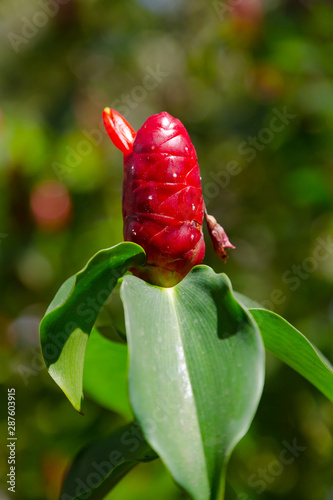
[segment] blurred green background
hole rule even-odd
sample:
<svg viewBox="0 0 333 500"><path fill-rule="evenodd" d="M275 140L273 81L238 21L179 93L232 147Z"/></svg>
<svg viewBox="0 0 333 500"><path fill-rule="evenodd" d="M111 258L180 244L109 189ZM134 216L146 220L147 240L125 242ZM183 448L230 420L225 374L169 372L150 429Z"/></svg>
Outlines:
<svg viewBox="0 0 333 500"><path fill-rule="evenodd" d="M0 499L57 500L62 476L76 452L94 437L101 437L125 421L87 398L84 417L76 413L46 372L39 355L38 323L54 294L65 279L80 269L95 252L122 241L121 199L122 157L102 128L101 116L104 106L116 107L136 129L152 114L165 110L183 121L196 148L201 169L203 189L209 212L219 220L236 246L226 265L217 259L208 240L205 263L228 274L236 290L250 296L284 316L311 339L333 361L333 90L333 7L330 1L244 0L136 0L122 1L90 0L1 0L0 95L0 257L1 261L0 350L0 440ZM267 356L267 383L252 429L235 450L229 468L229 478L238 500L256 499L333 500L333 406L312 386L272 356ZM112 500L175 500L184 498L160 462L138 466L108 497ZM17 494L7 493L6 400L8 387L17 388ZM304 448L291 464L281 467L280 452L295 441Z"/></svg>

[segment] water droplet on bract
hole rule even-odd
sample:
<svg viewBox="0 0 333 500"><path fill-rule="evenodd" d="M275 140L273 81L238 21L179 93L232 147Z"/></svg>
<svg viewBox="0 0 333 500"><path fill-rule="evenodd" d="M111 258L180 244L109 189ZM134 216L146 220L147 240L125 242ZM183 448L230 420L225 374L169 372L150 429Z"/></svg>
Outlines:
<svg viewBox="0 0 333 500"><path fill-rule="evenodd" d="M177 176L177 174L175 173L173 173L173 177L176 178Z"/></svg>
<svg viewBox="0 0 333 500"><path fill-rule="evenodd" d="M185 150L187 154L189 150L189 149L186 145Z"/></svg>
<svg viewBox="0 0 333 500"><path fill-rule="evenodd" d="M154 150L155 148L154 144L153 146L152 144L151 149Z"/></svg>
<svg viewBox="0 0 333 500"><path fill-rule="evenodd" d="M163 117L162 120L163 121L161 123L163 127L167 127L169 124L169 119L167 117Z"/></svg>
<svg viewBox="0 0 333 500"><path fill-rule="evenodd" d="M196 208L194 204L192 204L192 209L194 212Z"/></svg>
<svg viewBox="0 0 333 500"><path fill-rule="evenodd" d="M154 199L153 198L151 194L148 198L150 200Z"/></svg>
<svg viewBox="0 0 333 500"><path fill-rule="evenodd" d="M194 235L192 233L191 237L191 241L195 240L194 239Z"/></svg>
<svg viewBox="0 0 333 500"><path fill-rule="evenodd" d="M136 232L133 228L132 231L131 231L134 236L135 234L135 237L137 233Z"/></svg>

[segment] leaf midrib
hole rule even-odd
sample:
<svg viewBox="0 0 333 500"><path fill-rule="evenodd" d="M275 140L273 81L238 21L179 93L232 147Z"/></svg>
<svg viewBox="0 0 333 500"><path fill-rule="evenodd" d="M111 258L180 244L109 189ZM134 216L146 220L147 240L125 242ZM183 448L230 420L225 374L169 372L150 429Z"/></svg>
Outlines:
<svg viewBox="0 0 333 500"><path fill-rule="evenodd" d="M195 391L193 390L193 386L189 370L187 370L187 374L189 383L190 383L192 396L194 404L195 416L198 428L200 431L200 442L202 455L204 459L203 462L205 468L208 491L210 491L209 482L209 477L207 468L207 464L205 450L202 438L202 428L200 424L197 407L197 401L195 397ZM184 347L184 343L183 338L181 326L179 319L178 314L175 303L175 295L177 291L175 287L171 288L166 288L165 290L170 298L170 302L176 321L177 325L177 329L180 333L179 336L181 346L184 356L185 363L188 369L188 364L187 360L186 351Z"/></svg>

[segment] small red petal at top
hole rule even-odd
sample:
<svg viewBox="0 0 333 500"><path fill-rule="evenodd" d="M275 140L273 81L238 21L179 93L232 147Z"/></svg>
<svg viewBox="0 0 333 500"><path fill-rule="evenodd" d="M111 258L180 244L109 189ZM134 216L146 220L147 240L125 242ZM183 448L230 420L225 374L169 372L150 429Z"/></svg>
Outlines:
<svg viewBox="0 0 333 500"><path fill-rule="evenodd" d="M116 111L109 108L105 108L103 112L103 119L104 125L109 136L112 141L117 148L125 154L127 154L131 152L136 135L135 131L122 115Z"/></svg>

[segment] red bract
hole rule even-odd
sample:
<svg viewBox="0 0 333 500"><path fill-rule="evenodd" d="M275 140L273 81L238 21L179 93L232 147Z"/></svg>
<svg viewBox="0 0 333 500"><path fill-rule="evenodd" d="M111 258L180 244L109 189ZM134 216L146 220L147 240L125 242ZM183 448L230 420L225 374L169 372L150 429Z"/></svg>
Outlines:
<svg viewBox="0 0 333 500"><path fill-rule="evenodd" d="M188 134L181 122L165 112L151 116L138 131L136 135L133 129L121 115L113 110L106 108L103 115L105 127L112 141L124 154L123 213L125 241L131 241L143 246L147 256L146 267L133 269L133 273L152 284L167 287L177 284L193 267L203 261L205 250L202 227L205 212L201 186L199 167L195 150ZM210 219L208 227L214 242L214 247L222 258L226 257L223 247L232 247L221 227L214 220L215 226ZM217 227L223 232L216 231Z"/></svg>

